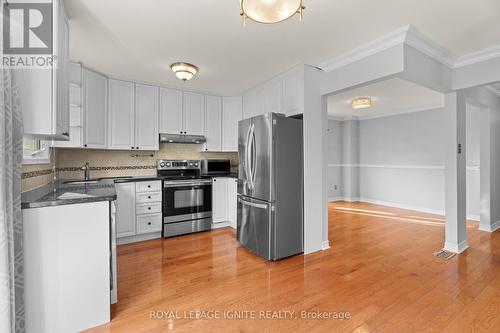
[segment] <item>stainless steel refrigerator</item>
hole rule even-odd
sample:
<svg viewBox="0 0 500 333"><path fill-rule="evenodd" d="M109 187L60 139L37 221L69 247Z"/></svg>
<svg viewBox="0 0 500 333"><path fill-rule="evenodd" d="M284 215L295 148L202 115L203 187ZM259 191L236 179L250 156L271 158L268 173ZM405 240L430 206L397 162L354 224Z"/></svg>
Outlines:
<svg viewBox="0 0 500 333"><path fill-rule="evenodd" d="M288 118L281 114L270 113L239 121L239 161L237 238L241 245L256 254L270 260L277 260L303 252L303 128L301 119Z"/></svg>

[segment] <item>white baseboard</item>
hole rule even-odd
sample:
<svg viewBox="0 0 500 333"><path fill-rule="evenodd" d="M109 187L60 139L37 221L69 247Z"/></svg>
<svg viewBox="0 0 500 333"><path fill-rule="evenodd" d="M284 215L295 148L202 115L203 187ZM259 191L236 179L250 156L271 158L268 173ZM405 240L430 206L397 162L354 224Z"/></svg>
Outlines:
<svg viewBox="0 0 500 333"><path fill-rule="evenodd" d="M445 216L445 211L443 210L430 209L428 208L410 205L397 203L378 200L371 199L367 198L353 198L335 197L329 199L329 202L342 201L352 202L356 201L369 203L379 205L409 210L438 215ZM480 221L480 216L478 215L471 214L467 216L468 220Z"/></svg>
<svg viewBox="0 0 500 333"><path fill-rule="evenodd" d="M464 240L459 243L460 244L450 243L446 242L444 246L444 250L459 254L463 252L469 247L468 244L467 240Z"/></svg>
<svg viewBox="0 0 500 333"><path fill-rule="evenodd" d="M229 221L225 222L221 222L213 224L212 224L211 228L214 229L222 228L231 226L231 222L227 222Z"/></svg>
<svg viewBox="0 0 500 333"><path fill-rule="evenodd" d="M133 243L145 241L149 240L162 238L162 232L155 232L153 233L143 234L139 235L117 238L117 245L120 245Z"/></svg>
<svg viewBox="0 0 500 333"><path fill-rule="evenodd" d="M484 225L480 224L479 226L479 230L492 233L493 232L500 229L500 220L492 224Z"/></svg>
<svg viewBox="0 0 500 333"><path fill-rule="evenodd" d="M330 248L329 240L325 240L327 241L323 241L322 244L321 248L322 250L326 250Z"/></svg>

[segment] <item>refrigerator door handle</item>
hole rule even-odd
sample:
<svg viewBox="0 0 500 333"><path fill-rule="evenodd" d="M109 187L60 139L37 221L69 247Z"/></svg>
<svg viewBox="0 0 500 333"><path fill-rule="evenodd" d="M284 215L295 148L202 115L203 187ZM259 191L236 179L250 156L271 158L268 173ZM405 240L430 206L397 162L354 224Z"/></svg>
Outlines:
<svg viewBox="0 0 500 333"><path fill-rule="evenodd" d="M252 130L252 146L253 150L252 159L252 175L251 173L252 179L252 188L255 186L256 178L257 157L257 153L255 148L256 146L256 141L255 132L256 131Z"/></svg>
<svg viewBox="0 0 500 333"><path fill-rule="evenodd" d="M250 130L248 139L247 162L248 160L247 166L248 174L247 178L249 179L250 183L250 189L253 190L255 184L254 183L254 175L253 177L254 171L254 162L253 158L255 153L251 151L255 150L254 143L255 125L251 123Z"/></svg>
<svg viewBox="0 0 500 333"><path fill-rule="evenodd" d="M245 172L247 180L249 183L248 188L251 189L251 182L249 165L250 163L250 157L249 153L250 145L250 137L252 126L254 124L250 124L250 125L247 132L245 146Z"/></svg>
<svg viewBox="0 0 500 333"><path fill-rule="evenodd" d="M244 205L245 205L256 208L263 209L267 210L268 209L268 205L264 204L255 203L248 201L245 200L240 197L238 197L238 201Z"/></svg>

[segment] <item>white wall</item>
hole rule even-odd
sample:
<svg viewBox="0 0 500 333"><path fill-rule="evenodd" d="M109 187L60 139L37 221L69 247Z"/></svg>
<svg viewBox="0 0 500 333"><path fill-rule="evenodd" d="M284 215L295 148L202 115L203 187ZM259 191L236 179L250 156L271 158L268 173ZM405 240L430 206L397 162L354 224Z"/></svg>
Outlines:
<svg viewBox="0 0 500 333"><path fill-rule="evenodd" d="M359 120L359 162L357 166L359 170L359 194L360 200L399 207L444 214L445 136L443 131L445 116L443 108L371 119ZM467 141L467 154L468 214L470 218L479 218L479 157L480 131L479 110L472 109L468 112ZM338 159L338 146L345 148L345 134L343 143L332 141L340 139L331 133L332 129L346 128L338 125L339 121L330 121L329 148L330 160L329 181L336 181L339 176L338 168L333 166ZM333 192L332 187L336 183L329 183L329 198L347 197L345 188L341 188L339 193ZM350 161L342 160L344 171Z"/></svg>

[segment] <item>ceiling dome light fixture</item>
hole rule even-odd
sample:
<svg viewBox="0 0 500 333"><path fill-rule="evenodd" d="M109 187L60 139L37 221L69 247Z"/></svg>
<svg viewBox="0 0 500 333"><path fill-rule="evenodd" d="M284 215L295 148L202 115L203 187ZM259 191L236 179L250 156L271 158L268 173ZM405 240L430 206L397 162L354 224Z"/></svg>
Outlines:
<svg viewBox="0 0 500 333"><path fill-rule="evenodd" d="M370 108L372 105L372 99L369 97L360 97L353 100L352 99L351 105L353 109L358 110L356 109L361 109Z"/></svg>
<svg viewBox="0 0 500 333"><path fill-rule="evenodd" d="M296 14L299 14L299 20L302 20L303 14L305 7L302 0L240 0L241 15L243 19L243 24L246 25L246 19L248 18L256 22L268 24L278 23L288 19Z"/></svg>
<svg viewBox="0 0 500 333"><path fill-rule="evenodd" d="M183 62L177 62L172 64L171 63L170 67L177 77L181 80L185 82L191 79L198 71L198 67L192 64Z"/></svg>

